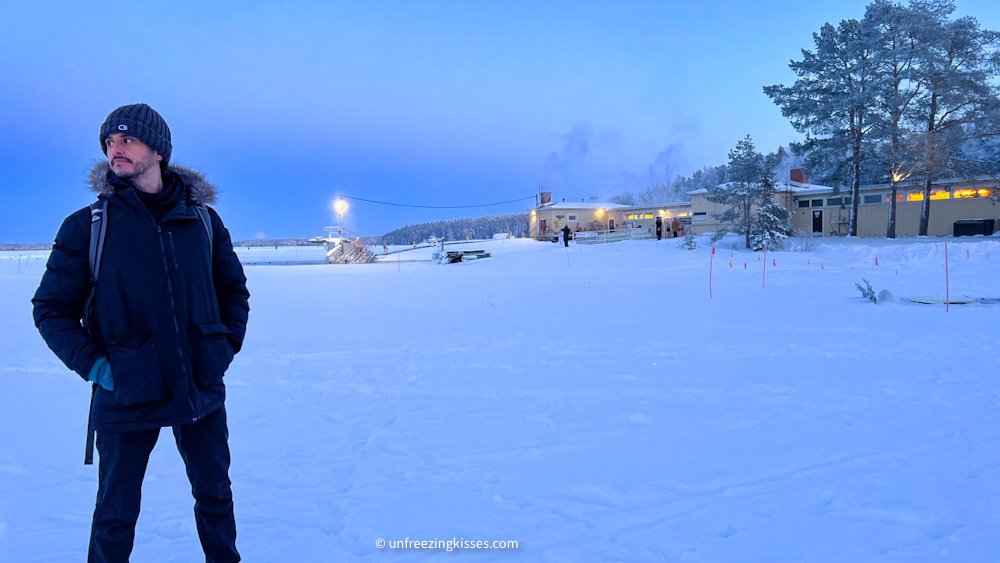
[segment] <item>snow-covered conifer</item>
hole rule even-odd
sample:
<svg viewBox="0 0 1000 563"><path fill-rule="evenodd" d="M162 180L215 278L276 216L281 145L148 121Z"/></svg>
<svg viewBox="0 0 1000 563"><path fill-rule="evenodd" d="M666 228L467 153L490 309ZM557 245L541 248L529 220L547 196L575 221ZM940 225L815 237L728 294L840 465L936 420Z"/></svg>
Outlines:
<svg viewBox="0 0 1000 563"><path fill-rule="evenodd" d="M730 206L727 210L716 216L719 221L730 226L725 229L743 235L746 248L762 249L765 243L777 248L790 231L788 211L780 204L775 202L776 189L771 175L774 163L784 156L783 150L767 159L756 150L751 137L748 135L738 141L737 146L730 151L727 172L729 182L710 188L705 197L710 201Z"/></svg>

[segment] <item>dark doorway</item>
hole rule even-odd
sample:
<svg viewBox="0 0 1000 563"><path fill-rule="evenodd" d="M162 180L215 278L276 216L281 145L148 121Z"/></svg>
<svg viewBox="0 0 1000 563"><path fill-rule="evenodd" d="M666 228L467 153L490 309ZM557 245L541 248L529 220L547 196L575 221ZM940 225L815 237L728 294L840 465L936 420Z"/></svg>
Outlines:
<svg viewBox="0 0 1000 563"><path fill-rule="evenodd" d="M818 233L822 234L823 230L823 210L813 210L812 231L814 233Z"/></svg>

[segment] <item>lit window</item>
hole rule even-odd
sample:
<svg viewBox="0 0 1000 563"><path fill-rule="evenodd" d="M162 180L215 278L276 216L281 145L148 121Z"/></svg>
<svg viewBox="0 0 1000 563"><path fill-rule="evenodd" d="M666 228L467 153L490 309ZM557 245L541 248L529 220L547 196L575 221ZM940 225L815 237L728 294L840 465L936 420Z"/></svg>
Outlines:
<svg viewBox="0 0 1000 563"><path fill-rule="evenodd" d="M972 188L966 188L962 189L957 189L953 191L952 197L956 199L983 197L987 197L991 195L992 190L985 188L976 189Z"/></svg>
<svg viewBox="0 0 1000 563"><path fill-rule="evenodd" d="M644 220L645 219L651 219L653 218L653 214L651 213L647 213L643 215Z"/></svg>
<svg viewBox="0 0 1000 563"><path fill-rule="evenodd" d="M932 200L936 200L949 199L949 193L945 190L932 190L930 198ZM924 200L924 194L921 192L906 193L906 201L913 202Z"/></svg>

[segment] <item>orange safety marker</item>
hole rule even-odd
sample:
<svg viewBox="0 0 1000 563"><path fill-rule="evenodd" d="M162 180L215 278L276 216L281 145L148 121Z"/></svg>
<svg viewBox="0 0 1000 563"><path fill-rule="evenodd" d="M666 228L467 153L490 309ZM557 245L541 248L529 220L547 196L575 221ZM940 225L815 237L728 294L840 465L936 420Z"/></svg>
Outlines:
<svg viewBox="0 0 1000 563"><path fill-rule="evenodd" d="M762 287L766 287L766 257L769 245L765 244L764 249L764 256L762 272Z"/></svg>

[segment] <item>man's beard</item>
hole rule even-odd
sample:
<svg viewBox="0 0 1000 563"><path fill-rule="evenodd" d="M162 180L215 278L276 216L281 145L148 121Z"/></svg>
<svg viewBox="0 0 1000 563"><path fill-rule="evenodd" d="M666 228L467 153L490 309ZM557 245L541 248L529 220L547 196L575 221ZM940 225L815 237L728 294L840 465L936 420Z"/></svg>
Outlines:
<svg viewBox="0 0 1000 563"><path fill-rule="evenodd" d="M116 173L117 176L124 179L130 179L142 176L144 174L151 168L159 165L155 157L155 153L151 151L145 158L137 162L133 162L133 169L129 172Z"/></svg>

